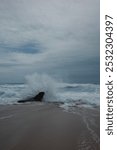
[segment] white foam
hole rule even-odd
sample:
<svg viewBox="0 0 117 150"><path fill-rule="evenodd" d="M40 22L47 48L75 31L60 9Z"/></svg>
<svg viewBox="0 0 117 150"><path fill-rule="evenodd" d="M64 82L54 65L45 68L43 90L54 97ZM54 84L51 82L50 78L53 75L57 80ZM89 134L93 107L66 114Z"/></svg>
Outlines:
<svg viewBox="0 0 117 150"><path fill-rule="evenodd" d="M25 97L27 96L31 97L34 96L40 92L43 91L45 92L44 99L46 101L54 101L57 97L56 98L57 88L57 84L56 80L47 75L40 75L36 73L31 75L26 76L26 82L27 88L26 86L25 92L23 92Z"/></svg>

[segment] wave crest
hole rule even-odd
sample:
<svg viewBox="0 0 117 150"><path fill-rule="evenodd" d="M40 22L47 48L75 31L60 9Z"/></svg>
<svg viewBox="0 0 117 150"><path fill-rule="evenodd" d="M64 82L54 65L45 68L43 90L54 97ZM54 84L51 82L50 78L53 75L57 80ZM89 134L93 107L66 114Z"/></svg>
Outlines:
<svg viewBox="0 0 117 150"><path fill-rule="evenodd" d="M57 88L57 81L49 76L47 75L40 75L36 73L34 73L34 74L26 76L26 83L27 87L25 92L24 93L30 97L34 96L40 92L43 91L45 92L44 99L46 101L52 101L56 99L57 97L56 98Z"/></svg>

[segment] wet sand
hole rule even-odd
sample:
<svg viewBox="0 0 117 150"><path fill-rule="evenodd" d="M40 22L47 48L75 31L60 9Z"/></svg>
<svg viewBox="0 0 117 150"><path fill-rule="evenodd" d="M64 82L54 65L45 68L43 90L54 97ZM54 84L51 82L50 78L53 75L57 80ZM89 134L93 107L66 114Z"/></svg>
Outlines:
<svg viewBox="0 0 117 150"><path fill-rule="evenodd" d="M71 113L72 112L66 112L61 108L55 105L51 104L46 104L34 103L34 104L12 105L0 106L0 150L99 150L100 148L99 136L100 131L99 127L100 123L99 122L100 118L99 113L99 109L79 108L78 108Z"/></svg>

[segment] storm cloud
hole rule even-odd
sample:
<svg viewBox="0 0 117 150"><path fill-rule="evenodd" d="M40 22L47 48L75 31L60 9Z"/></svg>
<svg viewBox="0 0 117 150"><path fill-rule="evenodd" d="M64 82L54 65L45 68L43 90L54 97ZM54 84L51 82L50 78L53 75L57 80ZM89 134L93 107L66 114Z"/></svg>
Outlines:
<svg viewBox="0 0 117 150"><path fill-rule="evenodd" d="M35 73L36 72L40 74L48 74L56 78L60 78L66 82L85 82L89 83L92 82L96 83L99 82L99 40L100 42L99 35L100 31L99 30L99 0L0 0L0 82L23 82L26 75Z"/></svg>

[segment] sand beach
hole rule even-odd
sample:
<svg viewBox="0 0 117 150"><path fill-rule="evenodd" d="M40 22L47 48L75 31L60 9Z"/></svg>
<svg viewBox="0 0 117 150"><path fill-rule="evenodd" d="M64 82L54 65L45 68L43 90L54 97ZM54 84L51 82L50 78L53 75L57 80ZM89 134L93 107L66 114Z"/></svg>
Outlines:
<svg viewBox="0 0 117 150"><path fill-rule="evenodd" d="M93 109L80 107L75 109L71 112L67 112L63 109L58 107L59 106L54 104L38 103L34 103L32 104L10 105L8 105L0 106L0 150L99 150L100 148L100 144L99 140L100 134L99 124L100 124L99 108L95 108Z"/></svg>

